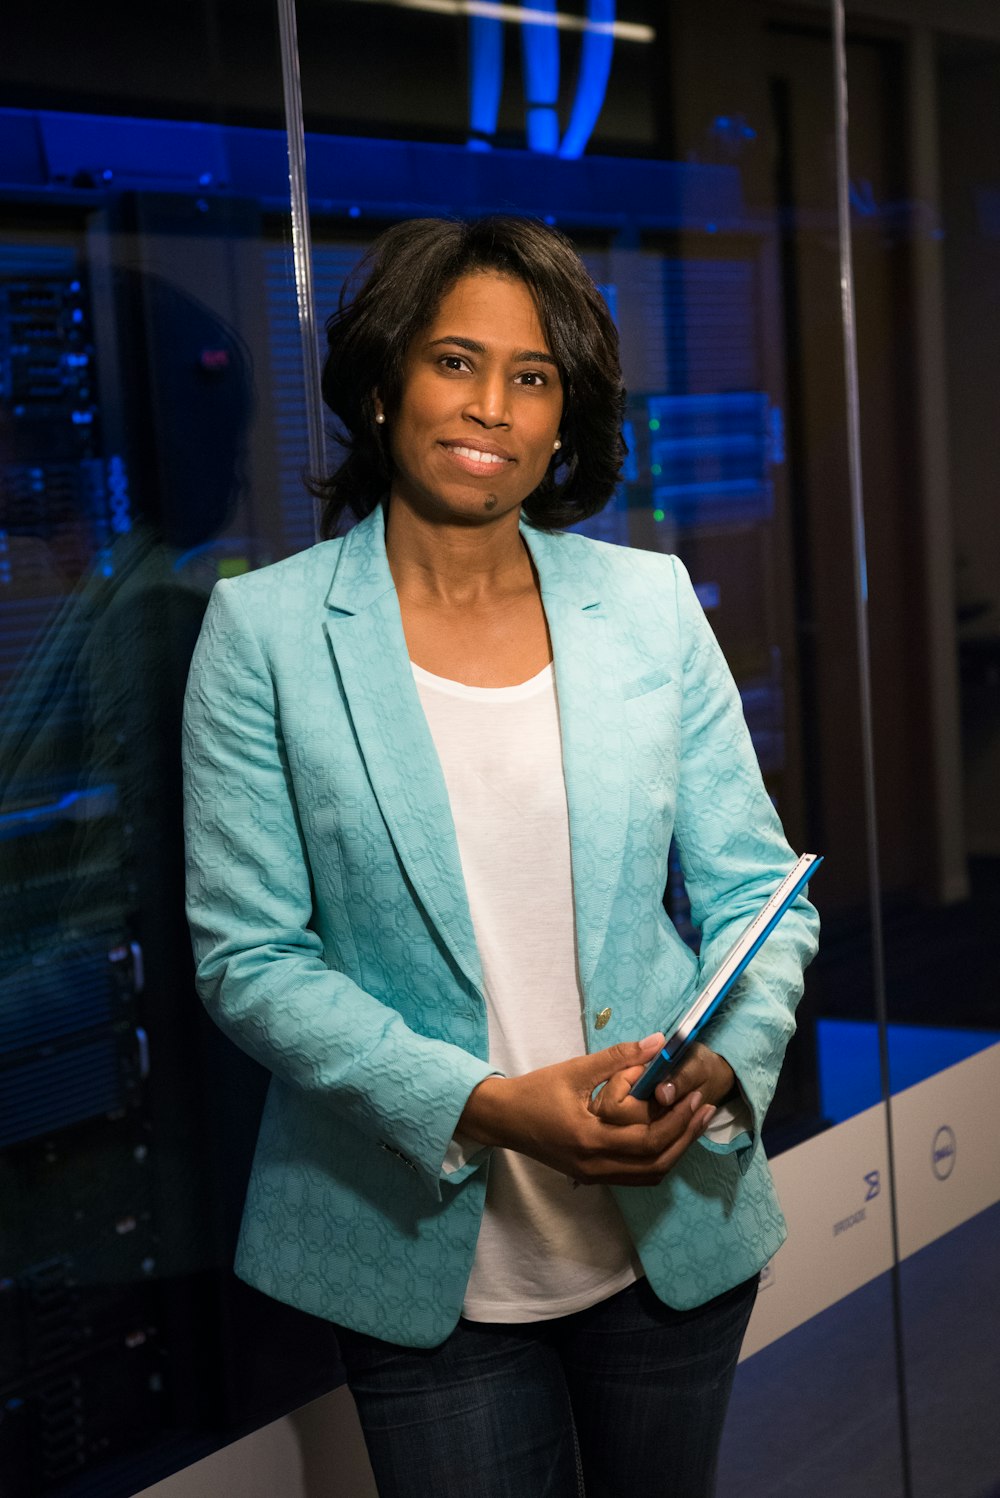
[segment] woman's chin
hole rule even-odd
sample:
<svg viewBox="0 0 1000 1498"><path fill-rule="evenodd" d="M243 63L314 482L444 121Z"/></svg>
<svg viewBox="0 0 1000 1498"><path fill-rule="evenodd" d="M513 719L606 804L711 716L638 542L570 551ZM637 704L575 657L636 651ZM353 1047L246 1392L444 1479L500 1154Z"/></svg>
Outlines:
<svg viewBox="0 0 1000 1498"><path fill-rule="evenodd" d="M422 518L438 523L473 524L486 520L497 519L521 508L522 496L503 493L499 486L491 486L487 483L475 483L467 485L449 485L417 492L403 488L391 490L391 501L396 501Z"/></svg>

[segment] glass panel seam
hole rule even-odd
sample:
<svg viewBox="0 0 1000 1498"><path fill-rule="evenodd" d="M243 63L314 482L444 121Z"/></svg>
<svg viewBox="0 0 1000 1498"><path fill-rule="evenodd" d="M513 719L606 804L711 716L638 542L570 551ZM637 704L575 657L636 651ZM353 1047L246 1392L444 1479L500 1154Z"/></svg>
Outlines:
<svg viewBox="0 0 1000 1498"><path fill-rule="evenodd" d="M314 287L304 128L295 0L276 0L281 52L283 97L289 169L292 250L297 310L302 349L308 441L308 462L310 477L317 477L325 473L326 459L318 336ZM319 500L313 497L314 536L319 540L321 518Z"/></svg>
<svg viewBox="0 0 1000 1498"><path fill-rule="evenodd" d="M845 0L831 0L835 105L837 210L849 472L849 491L854 571L855 615L859 670L859 697L869 899L872 934L873 990L878 1033L880 1078L884 1102L892 1253L891 1282L904 1498L913 1498L900 1275L900 1256L890 1070L888 1048L884 947L880 900L881 880L878 845L868 597L868 582L862 461L856 318L850 207Z"/></svg>

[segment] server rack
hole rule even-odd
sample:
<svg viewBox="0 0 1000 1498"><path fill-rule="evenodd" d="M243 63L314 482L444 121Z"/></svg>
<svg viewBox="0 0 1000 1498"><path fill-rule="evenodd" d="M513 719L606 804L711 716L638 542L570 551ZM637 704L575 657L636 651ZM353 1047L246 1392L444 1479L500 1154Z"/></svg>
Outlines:
<svg viewBox="0 0 1000 1498"><path fill-rule="evenodd" d="M74 187L75 162L110 161L127 121L39 121L61 181L9 183L0 195L13 210L0 256L0 1028L0 1459L13 1497L115 1491L116 1462L151 1481L192 1453L335 1384L340 1368L329 1331L236 1285L227 1271L264 1077L210 1027L195 999L181 899L178 721L186 666L212 581L311 544L313 507L302 483L306 438L295 301L282 234L283 144L275 132L205 131L215 188L204 190L197 138L186 134L179 178L163 183L175 127L163 125L156 182L90 170ZM311 142L319 313L332 308L341 280L381 224L421 213L494 208L514 196L526 211L545 210L574 236L621 327L629 390L629 461L615 501L586 528L602 539L682 553L734 667L770 789L793 831L798 814L794 633L785 556L789 523L784 477L775 257L770 228L747 220L734 172L646 163L533 163L512 152L474 161L450 148L328 140ZM677 924L695 941L675 860L667 900ZM459 184L455 202L439 202L443 174Z"/></svg>

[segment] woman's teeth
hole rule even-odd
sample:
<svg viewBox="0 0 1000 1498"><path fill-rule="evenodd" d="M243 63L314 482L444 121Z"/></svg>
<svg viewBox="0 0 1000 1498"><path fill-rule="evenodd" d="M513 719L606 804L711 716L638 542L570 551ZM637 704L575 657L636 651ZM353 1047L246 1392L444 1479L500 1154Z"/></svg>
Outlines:
<svg viewBox="0 0 1000 1498"><path fill-rule="evenodd" d="M455 453L476 462L501 464L508 460L495 454L481 451L471 448L458 446L451 448Z"/></svg>

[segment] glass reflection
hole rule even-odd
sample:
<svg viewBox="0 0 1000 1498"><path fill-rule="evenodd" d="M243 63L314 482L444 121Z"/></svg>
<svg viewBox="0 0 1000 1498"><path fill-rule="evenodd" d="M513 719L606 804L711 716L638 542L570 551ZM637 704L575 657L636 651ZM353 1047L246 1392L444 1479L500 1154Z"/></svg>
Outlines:
<svg viewBox="0 0 1000 1498"><path fill-rule="evenodd" d="M981 1121L1000 1080L1000 1011L992 969L1000 864L996 814L1000 781L997 650L1000 562L997 541L992 359L1000 268L990 186L1000 131L1000 39L995 28L962 36L963 19L938 6L931 26L909 25L903 37L877 26L850 44L852 226L860 290L869 309L869 336L861 372L862 421L869 431L865 460L878 548L871 565L873 652L884 676L875 743L883 826L888 1045L896 1160L901 1325L913 1493L979 1494L996 1486L1000 1453L987 1387L996 1387L998 1322L993 1287L1000 1190L995 1148L982 1146ZM850 4L849 21L867 7Z"/></svg>
<svg viewBox="0 0 1000 1498"><path fill-rule="evenodd" d="M331 1338L233 1280L232 1247L266 1078L216 1032L196 1000L184 910L179 761L180 712L188 662L215 579L265 563L312 539L308 522L275 501L282 460L273 384L287 352L269 318L269 288L284 281L287 174L279 129L265 170L243 130L210 123L242 97L233 76L213 67L209 43L215 7L206 6L186 35L165 12L144 18L164 39L159 57L146 38L134 69L112 61L139 41L122 6L103 4L65 68L70 30L40 28L38 13L17 7L0 67L0 674L0 1462L4 1495L134 1491L188 1458L336 1383L340 1364ZM247 8L259 71L274 71L270 100L281 103L270 7ZM33 88L21 71L29 58L39 64Z"/></svg>

